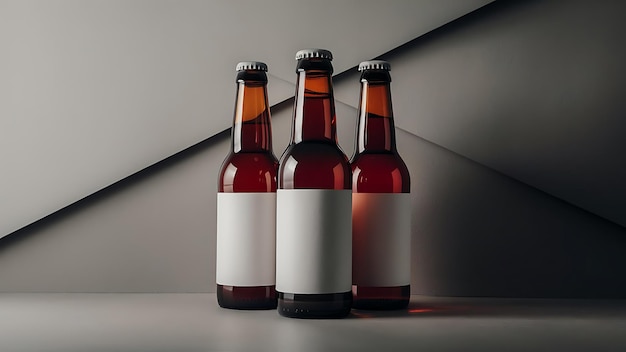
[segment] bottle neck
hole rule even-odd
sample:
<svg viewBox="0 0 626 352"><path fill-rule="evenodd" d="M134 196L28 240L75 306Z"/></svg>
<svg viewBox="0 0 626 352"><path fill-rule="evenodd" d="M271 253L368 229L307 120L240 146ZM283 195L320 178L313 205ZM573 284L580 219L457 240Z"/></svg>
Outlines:
<svg viewBox="0 0 626 352"><path fill-rule="evenodd" d="M337 143L336 134L335 109L332 85L332 68L329 61L323 60L317 60L310 62L306 62L308 60L300 60L305 62L298 64L298 74L294 113L294 120L291 143L299 143L305 141L312 141ZM302 69L302 67L307 67L307 69ZM315 66L321 66L316 69Z"/></svg>
<svg viewBox="0 0 626 352"><path fill-rule="evenodd" d="M234 153L247 152L266 152L271 151L271 126L269 108L267 94L267 79L265 74L261 72L255 73L261 77L256 80L243 80L248 75L252 75L248 72L239 72L237 82L237 95L232 133L232 150Z"/></svg>
<svg viewBox="0 0 626 352"><path fill-rule="evenodd" d="M371 79L363 79L368 76L368 72L363 73L361 81L361 93L359 109L359 115L356 145L356 153L377 152L396 152L395 130L391 98L390 81L388 72L383 71L381 72L376 72L378 77L370 77Z"/></svg>

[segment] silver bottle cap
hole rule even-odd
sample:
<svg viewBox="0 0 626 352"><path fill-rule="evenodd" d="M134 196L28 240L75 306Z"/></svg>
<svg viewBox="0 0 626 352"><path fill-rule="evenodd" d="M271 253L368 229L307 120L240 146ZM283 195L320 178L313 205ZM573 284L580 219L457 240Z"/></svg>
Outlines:
<svg viewBox="0 0 626 352"><path fill-rule="evenodd" d="M313 48L315 49L305 49L301 50L296 53L296 60L312 58L318 58L332 60L333 58L332 53L328 50L323 49L319 49Z"/></svg>
<svg viewBox="0 0 626 352"><path fill-rule="evenodd" d="M244 62L239 62L236 66L236 71L253 70L257 70L266 72L268 69L266 64L262 62L256 61L242 61Z"/></svg>
<svg viewBox="0 0 626 352"><path fill-rule="evenodd" d="M375 69L376 70L384 70L389 71L391 70L391 66L389 62L381 60L372 60L368 61L364 61L360 63L358 67L358 71L371 70Z"/></svg>

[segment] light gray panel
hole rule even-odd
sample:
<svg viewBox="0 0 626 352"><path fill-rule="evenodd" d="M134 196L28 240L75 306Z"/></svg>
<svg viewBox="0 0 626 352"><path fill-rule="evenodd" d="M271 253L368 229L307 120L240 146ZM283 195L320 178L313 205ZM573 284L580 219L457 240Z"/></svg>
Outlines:
<svg viewBox="0 0 626 352"><path fill-rule="evenodd" d="M0 248L0 291L59 292L201 292L214 291L215 265L216 192L218 171L230 145L227 134L221 134L212 140L185 153L185 158L176 157L95 195L90 198L3 239Z"/></svg>
<svg viewBox="0 0 626 352"><path fill-rule="evenodd" d="M7 234L229 127L232 114L234 66L240 60L260 60L268 63L271 73L283 80L270 85L270 100L274 103L293 95L292 82L295 51L304 47L319 46L333 50L336 56L335 67L338 72L352 66L362 58L380 54L489 2L485 0L457 1L424 0L418 1L398 0L381 7L374 1L299 1L275 0L261 4L255 1L153 1L1 0L0 5L0 74L0 160L3 172L0 181L0 237Z"/></svg>
<svg viewBox="0 0 626 352"><path fill-rule="evenodd" d="M486 11L466 18L385 57L392 62L394 106L397 125L426 139L622 225L626 225L626 165L621 152L626 149L626 140L623 136L626 126L626 100L623 95L626 90L626 23L623 19L626 1L532 1L511 3L495 3Z"/></svg>

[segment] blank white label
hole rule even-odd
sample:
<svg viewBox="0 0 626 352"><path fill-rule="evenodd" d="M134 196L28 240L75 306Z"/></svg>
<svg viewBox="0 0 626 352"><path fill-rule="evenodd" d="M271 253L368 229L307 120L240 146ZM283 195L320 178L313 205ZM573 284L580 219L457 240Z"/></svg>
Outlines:
<svg viewBox="0 0 626 352"><path fill-rule="evenodd" d="M351 225L351 190L315 190L307 189L285 190L279 189L277 193L276 272L276 290L284 293L307 294L341 293L351 291L351 244L352 240Z"/></svg>
<svg viewBox="0 0 626 352"><path fill-rule="evenodd" d="M217 235L216 258L216 280L217 284L233 286L269 286L275 284L275 265L276 193L223 193L219 192L217 196Z"/></svg>
<svg viewBox="0 0 626 352"><path fill-rule="evenodd" d="M353 203L352 217L353 225L353 284L368 287L382 287L410 285L411 228L410 193L355 193L352 195Z"/></svg>

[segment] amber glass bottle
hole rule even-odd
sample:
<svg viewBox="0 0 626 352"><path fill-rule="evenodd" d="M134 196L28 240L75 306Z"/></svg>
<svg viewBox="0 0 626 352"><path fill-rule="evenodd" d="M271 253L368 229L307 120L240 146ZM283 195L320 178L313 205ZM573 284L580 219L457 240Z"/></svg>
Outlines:
<svg viewBox="0 0 626 352"><path fill-rule="evenodd" d="M238 309L272 309L276 307L277 299L275 288L275 214L278 162L272 151L270 114L267 95L267 66L261 62L240 62L237 66L237 92L230 152L224 161L219 173L217 204L217 226L216 269L217 299L220 307Z"/></svg>
<svg viewBox="0 0 626 352"><path fill-rule="evenodd" d="M337 145L334 100L332 85L332 53L322 49L307 49L297 52L297 82L291 141L281 158L279 173L279 188L277 192L277 257L276 288L278 292L278 311L282 316L304 318L332 318L343 317L349 314L352 302L351 279L351 169L347 158Z"/></svg>
<svg viewBox="0 0 626 352"><path fill-rule="evenodd" d="M407 306L410 296L410 181L408 169L396 150L396 145L390 86L391 81L389 62L375 60L363 62L358 66L361 73L361 92L355 154L351 161L353 176L352 186L353 190L353 307L359 309L399 309Z"/></svg>

